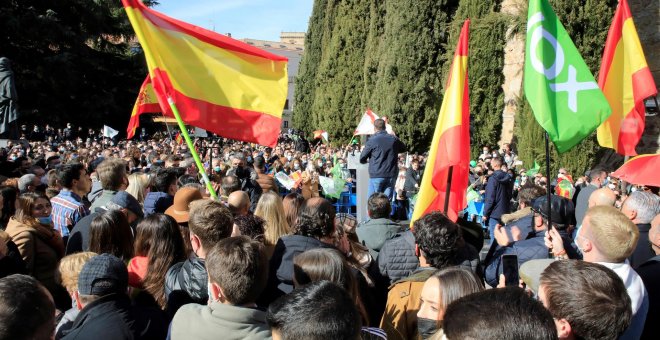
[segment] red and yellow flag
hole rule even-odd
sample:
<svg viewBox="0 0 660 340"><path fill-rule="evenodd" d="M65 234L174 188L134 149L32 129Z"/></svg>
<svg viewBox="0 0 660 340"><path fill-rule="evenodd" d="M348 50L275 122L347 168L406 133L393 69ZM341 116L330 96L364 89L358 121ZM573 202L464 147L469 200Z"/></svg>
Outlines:
<svg viewBox="0 0 660 340"><path fill-rule="evenodd" d="M179 131L175 136L175 140L177 144L178 145L182 145L184 141L183 138L183 137Z"/></svg>
<svg viewBox="0 0 660 340"><path fill-rule="evenodd" d="M467 206L466 192L467 192L470 151L469 118L468 63L468 42L470 22L468 18L463 25L455 53L437 123L418 196L411 223L428 213L434 211L444 211L445 200L449 200L447 215L452 221L457 221L458 213ZM446 197L448 184L450 187L449 197ZM450 168L452 173L450 181L448 181Z"/></svg>
<svg viewBox="0 0 660 340"><path fill-rule="evenodd" d="M177 105L184 123L213 132L224 137L275 147L280 131L281 117L287 93L287 58L264 51L247 44L199 27L168 17L145 6L137 0L121 0L143 50L155 92L161 107L167 106L169 97ZM163 114L173 116L168 109Z"/></svg>
<svg viewBox="0 0 660 340"><path fill-rule="evenodd" d="M598 141L601 146L615 149L619 153L627 156L636 154L635 148L641 138L645 125L645 112L644 99L656 94L657 90L653 78L646 62L637 32L626 0L621 0L619 4L609 31L602 60L598 82L612 109L612 114L597 130Z"/></svg>
<svg viewBox="0 0 660 340"><path fill-rule="evenodd" d="M161 110L152 85L150 77L147 74L147 76L140 88L127 128L127 138L130 139L135 135L136 130L139 125L139 116L143 113L154 113L161 112Z"/></svg>

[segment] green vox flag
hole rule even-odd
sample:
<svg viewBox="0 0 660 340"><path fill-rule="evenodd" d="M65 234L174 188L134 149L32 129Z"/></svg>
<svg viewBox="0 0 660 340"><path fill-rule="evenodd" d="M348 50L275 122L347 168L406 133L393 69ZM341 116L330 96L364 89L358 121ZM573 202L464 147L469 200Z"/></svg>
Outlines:
<svg viewBox="0 0 660 340"><path fill-rule="evenodd" d="M534 162L534 166L533 168L528 170L526 174L528 177L532 177L534 176L539 172L540 168L539 164L535 161Z"/></svg>
<svg viewBox="0 0 660 340"><path fill-rule="evenodd" d="M529 4L524 73L524 90L536 119L546 132L560 153L568 151L589 135L611 115L610 106L594 78L568 34L549 4L547 0L531 0Z"/></svg>

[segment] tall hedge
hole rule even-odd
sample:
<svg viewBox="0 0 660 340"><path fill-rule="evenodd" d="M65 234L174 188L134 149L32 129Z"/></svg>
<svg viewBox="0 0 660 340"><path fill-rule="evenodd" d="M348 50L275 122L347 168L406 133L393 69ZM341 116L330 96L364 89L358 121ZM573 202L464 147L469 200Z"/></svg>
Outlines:
<svg viewBox="0 0 660 340"><path fill-rule="evenodd" d="M597 80L602 55L608 31L617 2L613 0L589 0L585 1L561 0L549 0L552 6L591 71ZM534 118L529 105L525 104L516 116L515 133L520 157L527 166L532 166L534 159L545 165L545 151L543 139L543 130ZM556 173L560 167L566 167L573 175L581 175L598 162L596 155L601 149L598 144L594 133L572 149L560 155L551 144L551 173ZM525 102L527 98L522 98Z"/></svg>

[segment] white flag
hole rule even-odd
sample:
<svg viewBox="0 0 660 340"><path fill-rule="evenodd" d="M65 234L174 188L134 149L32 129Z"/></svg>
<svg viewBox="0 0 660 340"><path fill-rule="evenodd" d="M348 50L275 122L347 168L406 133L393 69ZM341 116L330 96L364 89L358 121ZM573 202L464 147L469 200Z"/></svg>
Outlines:
<svg viewBox="0 0 660 340"><path fill-rule="evenodd" d="M363 115L353 135L371 135L375 133L374 124L375 120L381 118L369 109L367 109ZM386 122L386 129L389 134L396 135L393 131L392 126Z"/></svg>
<svg viewBox="0 0 660 340"><path fill-rule="evenodd" d="M103 136L105 137L112 138L116 136L119 132L116 130L106 125L104 125L103 130Z"/></svg>

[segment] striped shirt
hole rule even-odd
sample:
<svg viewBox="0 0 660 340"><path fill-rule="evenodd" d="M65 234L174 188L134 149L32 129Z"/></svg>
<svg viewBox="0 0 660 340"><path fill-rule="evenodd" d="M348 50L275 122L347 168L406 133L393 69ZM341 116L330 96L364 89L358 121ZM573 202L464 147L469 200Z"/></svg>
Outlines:
<svg viewBox="0 0 660 340"><path fill-rule="evenodd" d="M77 222L84 217L90 214L88 208L84 205L80 196L67 189L62 189L59 194L51 199L51 203L52 207L51 216L53 222L54 228L60 232L63 237L68 237L70 231Z"/></svg>

